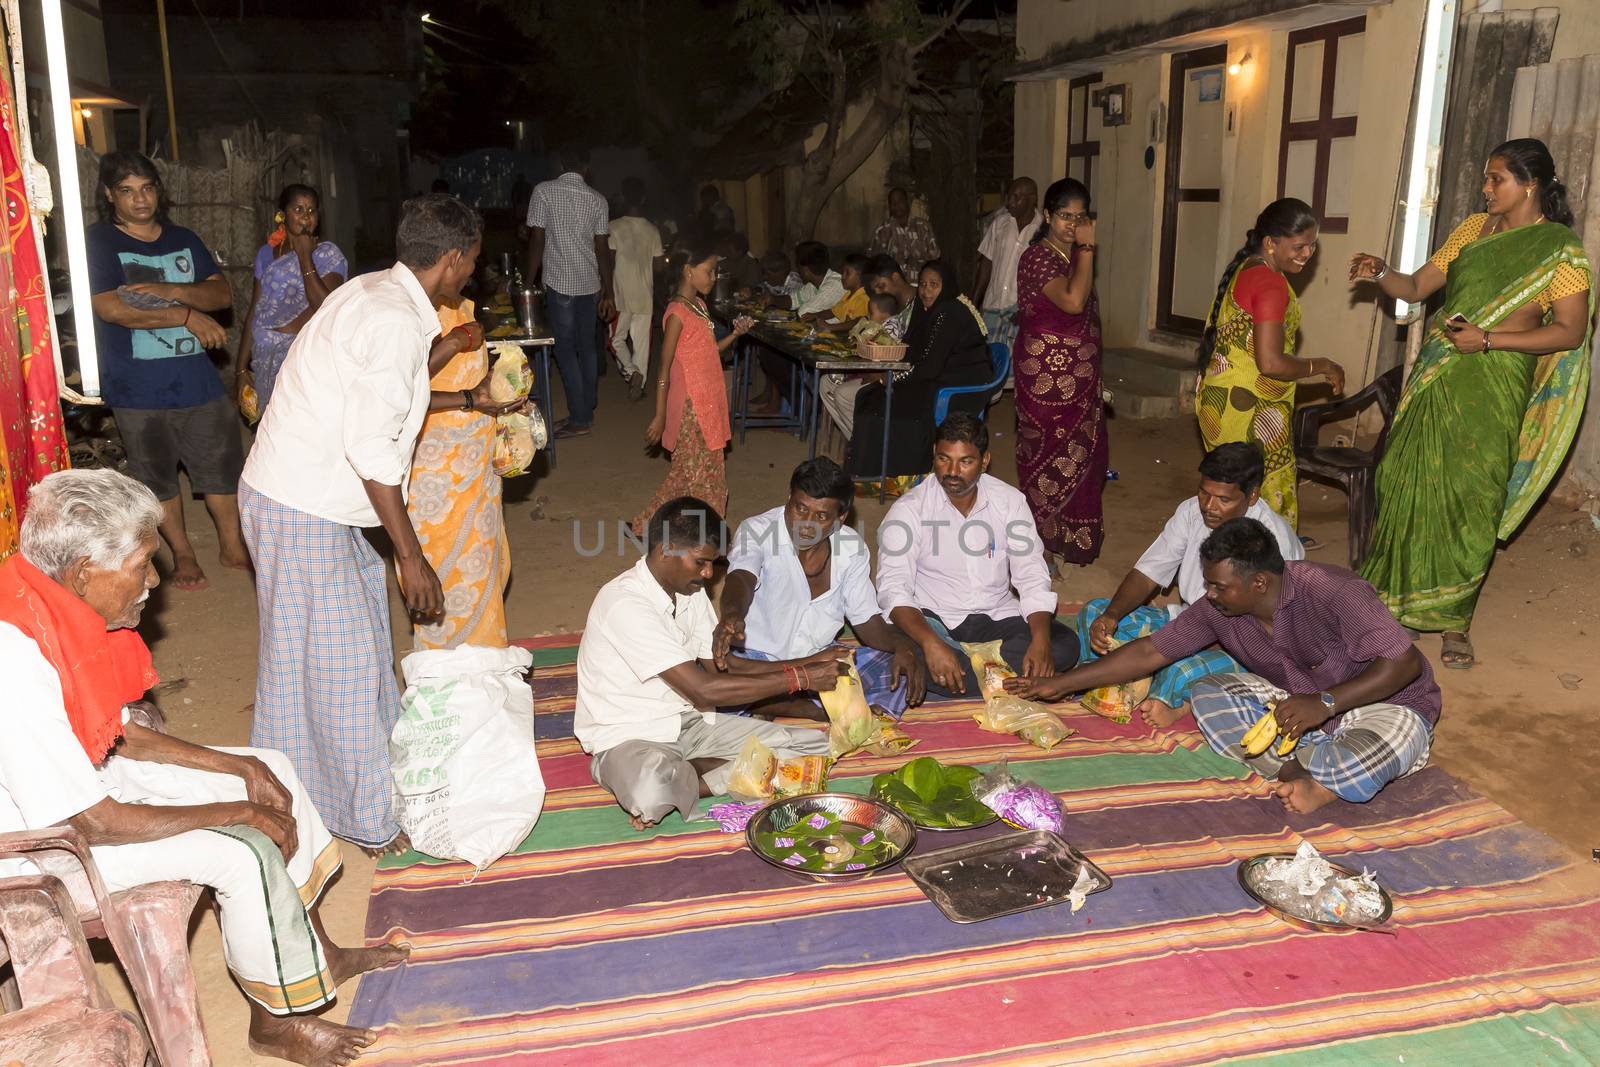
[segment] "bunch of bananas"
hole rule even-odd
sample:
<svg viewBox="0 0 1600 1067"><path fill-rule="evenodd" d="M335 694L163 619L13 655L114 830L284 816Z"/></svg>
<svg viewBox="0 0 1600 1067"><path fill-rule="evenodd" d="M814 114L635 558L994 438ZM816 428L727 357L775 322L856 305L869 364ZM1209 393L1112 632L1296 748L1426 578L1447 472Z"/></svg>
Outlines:
<svg viewBox="0 0 1600 1067"><path fill-rule="evenodd" d="M1275 703L1268 708L1267 712L1241 739L1240 746L1248 757L1252 758L1263 754L1279 736L1281 731L1275 717ZM1280 758L1287 757L1297 745L1299 738L1285 736L1279 746L1277 754Z"/></svg>

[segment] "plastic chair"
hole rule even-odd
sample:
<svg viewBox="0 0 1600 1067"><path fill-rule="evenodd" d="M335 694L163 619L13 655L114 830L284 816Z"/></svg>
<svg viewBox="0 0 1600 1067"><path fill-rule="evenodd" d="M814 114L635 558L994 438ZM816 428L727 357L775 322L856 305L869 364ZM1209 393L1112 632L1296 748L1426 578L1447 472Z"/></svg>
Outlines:
<svg viewBox="0 0 1600 1067"><path fill-rule="evenodd" d="M1348 496L1349 562L1352 569L1357 569L1366 557L1375 523L1376 501L1373 489L1375 471L1384 452L1403 384L1403 367L1395 367L1381 375L1363 389L1347 398L1298 408L1293 414L1293 438L1297 467L1300 474L1335 482L1344 488ZM1319 430L1326 421L1347 418L1358 413L1375 403L1382 416L1382 424L1372 449L1319 445Z"/></svg>
<svg viewBox="0 0 1600 1067"><path fill-rule="evenodd" d="M978 418L985 420L989 401L1004 385L1010 373L1010 349L1005 343L991 342L989 346L992 365L997 373L990 382L978 385L946 387L938 392L934 408L934 426L943 422L947 415L951 399L958 395L986 394L985 402L976 414Z"/></svg>
<svg viewBox="0 0 1600 1067"><path fill-rule="evenodd" d="M211 1062L203 1028L189 952L188 926L203 887L189 882L156 882L108 895L83 835L67 825L38 830L0 834L0 859L25 858L66 885L85 936L109 941L130 982L150 1036L150 1043L161 1067L207 1067Z"/></svg>
<svg viewBox="0 0 1600 1067"><path fill-rule="evenodd" d="M90 1063L99 1067L138 1067L146 1062L148 1047L134 1019L115 1008L99 980L69 893L59 879L45 874L0 879L0 965L10 958L15 976L4 998L9 1011L0 1015L0 1063L22 1063L32 1067L76 1067Z"/></svg>

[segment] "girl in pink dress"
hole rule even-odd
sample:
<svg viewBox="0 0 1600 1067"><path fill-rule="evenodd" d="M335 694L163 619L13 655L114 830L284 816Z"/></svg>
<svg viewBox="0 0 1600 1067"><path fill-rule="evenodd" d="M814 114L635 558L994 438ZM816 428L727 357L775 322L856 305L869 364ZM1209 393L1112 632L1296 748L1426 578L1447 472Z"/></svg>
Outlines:
<svg viewBox="0 0 1600 1067"><path fill-rule="evenodd" d="M647 444L659 443L671 453L671 465L655 496L631 523L635 534L642 537L646 523L661 505L680 496L695 496L725 516L728 499L724 450L731 436L721 354L755 324L748 316L736 319L731 333L718 342L704 298L712 290L720 257L706 241L692 240L672 253L668 268L679 284L664 313L660 364L655 383L655 414L645 433Z"/></svg>

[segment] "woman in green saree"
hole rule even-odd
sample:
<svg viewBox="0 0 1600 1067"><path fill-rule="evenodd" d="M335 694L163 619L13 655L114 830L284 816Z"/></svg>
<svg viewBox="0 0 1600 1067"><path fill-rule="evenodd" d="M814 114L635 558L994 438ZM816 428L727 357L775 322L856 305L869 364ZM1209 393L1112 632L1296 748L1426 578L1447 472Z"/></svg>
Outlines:
<svg viewBox="0 0 1600 1067"><path fill-rule="evenodd" d="M1401 623L1418 631L1442 632L1444 666L1465 670L1475 662L1468 635L1474 608L1498 541L1513 535L1555 474L1575 434L1588 389L1590 324L1594 311L1593 275L1547 147L1538 140L1521 137L1494 148L1483 170L1486 211L1466 218L1428 262L1411 276L1392 271L1382 259L1362 252L1350 260L1351 281L1374 281L1386 297L1418 303L1444 287L1445 302L1428 327L1422 350L1407 380L1376 480L1378 514L1373 543L1361 571Z"/></svg>

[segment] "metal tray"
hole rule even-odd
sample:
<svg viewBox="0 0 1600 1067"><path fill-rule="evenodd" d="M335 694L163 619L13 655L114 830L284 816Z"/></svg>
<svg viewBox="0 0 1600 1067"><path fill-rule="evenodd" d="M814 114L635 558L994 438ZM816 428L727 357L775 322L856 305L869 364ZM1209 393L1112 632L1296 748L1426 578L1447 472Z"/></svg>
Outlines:
<svg viewBox="0 0 1600 1067"><path fill-rule="evenodd" d="M1389 892L1380 885L1379 889L1383 902L1382 913L1367 923L1330 922L1311 917L1309 911L1303 914L1290 910L1267 898L1256 886L1258 868L1268 860L1279 859L1293 859L1294 854L1289 852L1259 854L1240 862L1237 874L1239 884L1246 894L1274 914L1293 925L1326 930L1370 929L1383 926L1392 918L1393 905ZM1359 877L1362 872L1331 861L1327 861L1334 870L1349 877Z"/></svg>
<svg viewBox="0 0 1600 1067"><path fill-rule="evenodd" d="M1112 879L1073 846L1051 831L1025 830L959 846L919 854L902 862L907 874L948 919L960 923L971 923L1065 902L1082 866L1095 881L1091 894L1110 888Z"/></svg>

